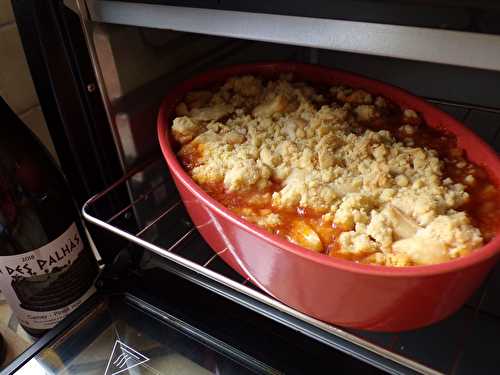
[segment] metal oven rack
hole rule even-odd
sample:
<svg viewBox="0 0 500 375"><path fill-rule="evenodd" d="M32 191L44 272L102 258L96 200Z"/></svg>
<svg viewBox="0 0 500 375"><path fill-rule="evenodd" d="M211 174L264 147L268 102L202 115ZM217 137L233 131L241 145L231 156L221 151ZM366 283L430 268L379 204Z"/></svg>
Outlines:
<svg viewBox="0 0 500 375"><path fill-rule="evenodd" d="M462 310L446 320L427 328L399 334L373 333L339 328L307 316L281 303L258 289L227 266L205 243L191 222L174 188L163 160L159 157L148 161L130 171L104 191L91 198L83 207L83 215L89 221L158 255L168 270L293 328L324 343L392 373L460 374L475 369L495 368L498 356L494 352L494 330L500 328L500 298L492 291L500 285L500 268L493 272L489 280ZM492 144L500 145L500 111L492 108L466 106L461 104L430 100L461 119ZM112 198L117 189L127 187L132 197L131 203L120 209L111 216L105 217L99 214L99 205ZM133 216L139 224L133 228L127 224ZM490 118L490 127L484 130L484 118ZM475 127L474 120L479 117L482 128ZM163 177L152 179L147 177L159 174ZM145 187L137 189L138 184Z"/></svg>

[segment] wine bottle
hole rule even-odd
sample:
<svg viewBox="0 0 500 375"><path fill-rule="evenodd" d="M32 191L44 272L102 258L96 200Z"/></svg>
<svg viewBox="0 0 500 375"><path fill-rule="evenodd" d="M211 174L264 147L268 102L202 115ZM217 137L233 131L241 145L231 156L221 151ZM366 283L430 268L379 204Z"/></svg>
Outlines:
<svg viewBox="0 0 500 375"><path fill-rule="evenodd" d="M93 286L98 270L97 262L82 229L80 218L66 181L46 149L0 97L0 288L22 327L32 335L40 335L54 326L78 306L95 291Z"/></svg>

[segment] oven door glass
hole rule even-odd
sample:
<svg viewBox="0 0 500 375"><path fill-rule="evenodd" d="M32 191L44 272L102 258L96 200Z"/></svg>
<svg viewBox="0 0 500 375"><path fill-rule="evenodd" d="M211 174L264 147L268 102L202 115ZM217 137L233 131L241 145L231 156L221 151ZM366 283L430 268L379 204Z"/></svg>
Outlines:
<svg viewBox="0 0 500 375"><path fill-rule="evenodd" d="M155 310L153 306L142 304L130 297L126 297L112 298L101 301L94 309L69 330L64 333L28 361L18 370L16 374L95 374L104 375L127 374L177 374L202 375L215 374L228 375L233 374L280 373L270 367L176 318Z"/></svg>

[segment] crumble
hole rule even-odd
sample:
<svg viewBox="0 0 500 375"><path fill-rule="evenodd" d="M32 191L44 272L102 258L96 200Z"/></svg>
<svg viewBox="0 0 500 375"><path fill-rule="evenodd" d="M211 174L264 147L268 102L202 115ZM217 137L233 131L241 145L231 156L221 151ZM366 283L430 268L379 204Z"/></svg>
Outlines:
<svg viewBox="0 0 500 375"><path fill-rule="evenodd" d="M451 136L442 134L426 126L419 114L409 108L401 108L387 99L362 90L344 86L322 87L292 80L292 75L284 75L273 81L249 75L227 79L225 83L210 90L190 92L177 107L172 127L172 135L180 144L178 156L191 177L209 194L242 217L274 233L311 250L360 262L392 266L435 264L468 254L493 236L497 227L492 224L500 211L498 190L490 183L484 171L467 160Z"/></svg>

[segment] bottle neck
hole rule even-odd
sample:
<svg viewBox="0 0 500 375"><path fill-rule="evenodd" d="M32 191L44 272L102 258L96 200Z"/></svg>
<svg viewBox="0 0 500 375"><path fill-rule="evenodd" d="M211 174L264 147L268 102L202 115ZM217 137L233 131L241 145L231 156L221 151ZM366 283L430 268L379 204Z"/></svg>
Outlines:
<svg viewBox="0 0 500 375"><path fill-rule="evenodd" d="M2 118L0 126L0 241L5 242L1 245L0 251L4 252L4 248L28 251L41 246L45 242L57 237L73 223L77 218L76 212L64 179L45 148L31 131L26 127L0 98L0 114Z"/></svg>

